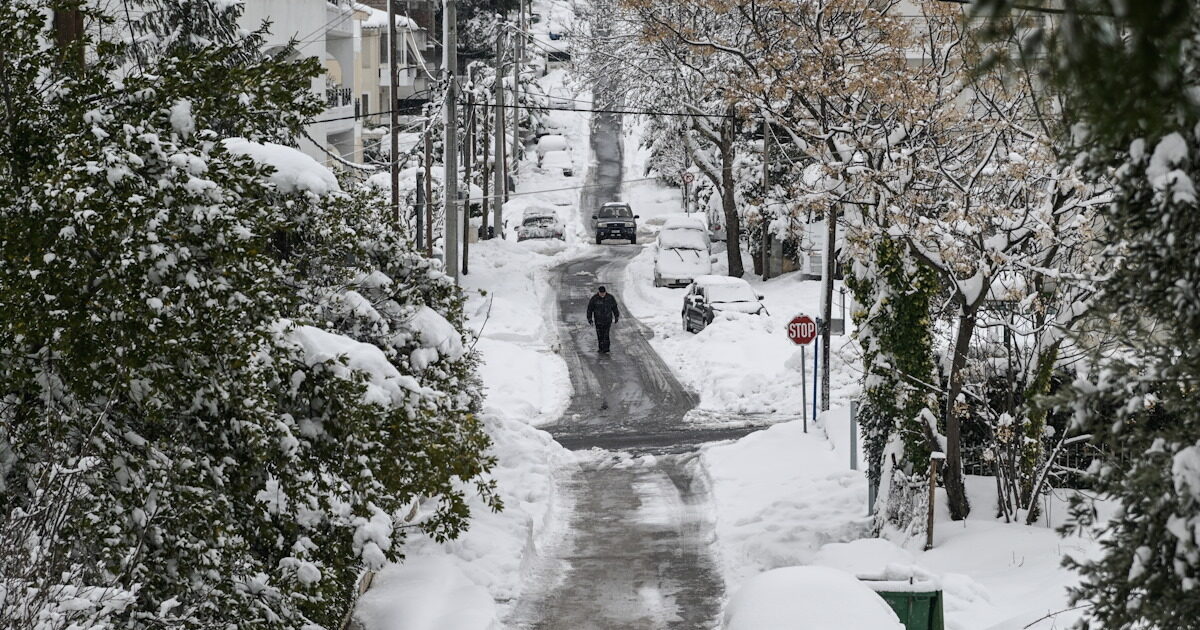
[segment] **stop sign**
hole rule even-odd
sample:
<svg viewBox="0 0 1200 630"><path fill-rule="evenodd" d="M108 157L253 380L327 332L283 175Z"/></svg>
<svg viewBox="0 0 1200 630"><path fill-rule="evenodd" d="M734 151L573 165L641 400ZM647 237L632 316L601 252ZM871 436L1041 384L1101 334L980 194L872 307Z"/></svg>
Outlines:
<svg viewBox="0 0 1200 630"><path fill-rule="evenodd" d="M791 320L787 326L787 333L789 338L797 345L806 345L812 342L817 335L817 324L813 319L806 315L798 315Z"/></svg>

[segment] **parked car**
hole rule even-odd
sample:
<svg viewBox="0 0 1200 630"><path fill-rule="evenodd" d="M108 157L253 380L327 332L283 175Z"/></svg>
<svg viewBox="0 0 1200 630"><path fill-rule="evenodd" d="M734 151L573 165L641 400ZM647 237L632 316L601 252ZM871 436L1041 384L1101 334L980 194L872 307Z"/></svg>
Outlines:
<svg viewBox="0 0 1200 630"><path fill-rule="evenodd" d="M592 217L593 227L595 231L596 244L600 244L605 239L616 239L627 240L632 244L636 244L636 220L641 217L634 214L628 204L624 202L609 202L602 205Z"/></svg>
<svg viewBox="0 0 1200 630"><path fill-rule="evenodd" d="M573 163L569 151L550 151L543 156L541 167L547 171L554 170L560 170L563 176L568 177L573 176Z"/></svg>
<svg viewBox="0 0 1200 630"><path fill-rule="evenodd" d="M522 224L517 230L517 237L518 241L534 239L548 239L553 238L564 239L565 228L556 211L549 208L534 207L526 209L522 218Z"/></svg>
<svg viewBox="0 0 1200 630"><path fill-rule="evenodd" d="M655 248L654 281L656 287L686 287L697 277L709 274L711 270L710 251L711 247L706 226L700 218L690 217L669 217L659 232Z"/></svg>
<svg viewBox="0 0 1200 630"><path fill-rule="evenodd" d="M715 275L705 275L696 278L691 284L683 302L682 319L683 329L688 332L699 332L712 322L718 312L734 312L761 315L769 314L762 302L763 296L756 293L749 283L742 279Z"/></svg>
<svg viewBox="0 0 1200 630"><path fill-rule="evenodd" d="M560 112L552 111L540 117L535 127L535 137L540 138L547 135L562 135L569 125Z"/></svg>
<svg viewBox="0 0 1200 630"><path fill-rule="evenodd" d="M568 145L565 136L557 134L550 134L538 138L536 149L538 160L538 165L541 166L542 160L547 153L554 151L564 151L568 150Z"/></svg>

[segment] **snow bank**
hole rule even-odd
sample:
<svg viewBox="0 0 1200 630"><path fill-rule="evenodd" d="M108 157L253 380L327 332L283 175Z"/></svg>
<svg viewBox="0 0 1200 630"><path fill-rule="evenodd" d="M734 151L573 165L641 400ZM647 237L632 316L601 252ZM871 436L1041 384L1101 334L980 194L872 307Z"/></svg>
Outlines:
<svg viewBox="0 0 1200 630"><path fill-rule="evenodd" d="M725 630L903 630L903 626L889 606L874 592L848 573L824 567L787 567L766 572L751 579L733 595L725 613Z"/></svg>
<svg viewBox="0 0 1200 630"><path fill-rule="evenodd" d="M409 560L402 565L390 565L375 576L371 589L360 600L356 614L366 627L375 630L494 630L500 627L497 620L495 605L487 590L475 584L451 561L443 557L417 557Z"/></svg>
<svg viewBox="0 0 1200 630"><path fill-rule="evenodd" d="M271 167L276 171L270 176L270 180L283 193L308 192L321 196L341 190L336 178L330 170L311 157L292 147L271 143L259 143L240 138L230 138L221 141L225 149L231 153L248 157L259 164Z"/></svg>
<svg viewBox="0 0 1200 630"><path fill-rule="evenodd" d="M853 540L868 535L870 524L867 514L867 489L864 473L848 470L848 462L839 459L819 430L812 426L806 435L800 422L786 422L747 436L736 442L708 447L702 454L702 461L710 477L716 517L717 543L721 553L727 583L734 587L748 577L769 569L810 563L826 543Z"/></svg>

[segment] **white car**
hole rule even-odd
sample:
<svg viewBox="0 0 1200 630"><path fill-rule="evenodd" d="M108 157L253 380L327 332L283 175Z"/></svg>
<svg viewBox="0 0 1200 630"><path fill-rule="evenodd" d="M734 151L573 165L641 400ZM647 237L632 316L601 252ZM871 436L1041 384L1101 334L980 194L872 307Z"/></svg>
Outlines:
<svg viewBox="0 0 1200 630"><path fill-rule="evenodd" d="M692 283L695 278L709 274L711 270L711 246L707 228L701 219L690 217L670 217L664 224L659 234L655 248L654 267L654 283L656 287L684 287Z"/></svg>
<svg viewBox="0 0 1200 630"><path fill-rule="evenodd" d="M548 171L552 171L556 170L560 171L564 177L571 177L574 173L573 163L569 151L550 151L543 156L541 167Z"/></svg>
<svg viewBox="0 0 1200 630"><path fill-rule="evenodd" d="M717 312L732 312L759 315L770 315L761 301L764 297L756 292L748 282L740 278L712 275L697 277L690 286L683 303L682 318L683 329L688 332L699 332L714 321Z"/></svg>
<svg viewBox="0 0 1200 630"><path fill-rule="evenodd" d="M569 149L565 136L557 134L542 135L538 140L536 150L539 166L547 153L555 151L565 151Z"/></svg>

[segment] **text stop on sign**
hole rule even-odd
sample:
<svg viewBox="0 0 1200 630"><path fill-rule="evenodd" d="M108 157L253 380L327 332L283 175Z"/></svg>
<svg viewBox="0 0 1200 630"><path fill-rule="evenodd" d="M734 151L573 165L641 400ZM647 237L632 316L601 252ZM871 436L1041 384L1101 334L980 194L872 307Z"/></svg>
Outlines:
<svg viewBox="0 0 1200 630"><path fill-rule="evenodd" d="M787 329L788 336L796 345L806 345L812 342L817 334L817 324L813 319L805 315L801 315L792 319L788 324Z"/></svg>

